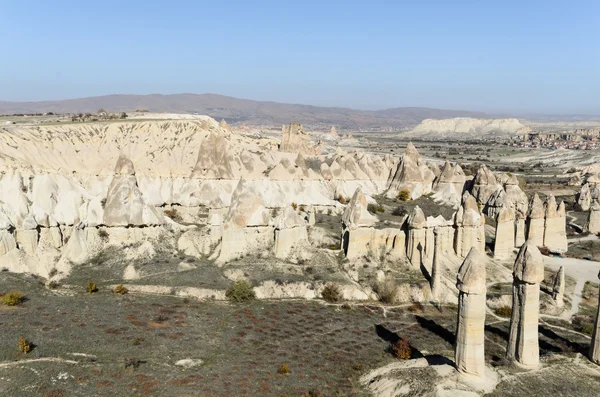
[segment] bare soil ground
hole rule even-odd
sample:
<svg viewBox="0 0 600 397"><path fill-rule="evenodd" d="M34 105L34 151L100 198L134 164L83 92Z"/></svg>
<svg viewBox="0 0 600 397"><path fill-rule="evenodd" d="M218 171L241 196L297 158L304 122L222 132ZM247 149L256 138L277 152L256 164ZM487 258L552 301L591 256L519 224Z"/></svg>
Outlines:
<svg viewBox="0 0 600 397"><path fill-rule="evenodd" d="M396 360L389 352L390 343L405 336L413 348L413 358L436 353L452 361L457 309L452 305L439 308L417 304L387 309L385 315L378 304L351 305L327 305L320 302L294 301L259 301L242 305L214 302L201 303L168 296L117 295L101 287L97 293L48 290L36 277L0 273L0 292L15 289L25 292L28 300L20 306L0 309L0 395L13 396L153 396L299 396L319 392L323 395L361 396L369 393L357 382L361 374ZM540 324L540 346L543 359L550 360L560 354L562 362L574 360L587 350L589 339L571 331L567 322L555 324L542 320ZM508 331L508 319L489 314L486 329L486 358L490 364L505 372L515 371L503 361ZM553 387L546 374L512 374L492 396L544 395L531 393ZM573 374L573 389L561 388L567 396L592 395L598 377L585 372ZM36 345L29 354L17 352L17 340L22 335ZM176 361L188 358L202 360L203 364L190 368L175 366ZM515 378L527 380L526 394L514 386ZM282 364L289 365L290 374L278 374Z"/></svg>

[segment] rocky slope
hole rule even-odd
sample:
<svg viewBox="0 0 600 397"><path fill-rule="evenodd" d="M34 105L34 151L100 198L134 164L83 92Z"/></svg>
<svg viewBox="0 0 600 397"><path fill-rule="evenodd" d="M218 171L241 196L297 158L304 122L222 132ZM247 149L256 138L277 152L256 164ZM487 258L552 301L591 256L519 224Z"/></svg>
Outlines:
<svg viewBox="0 0 600 397"><path fill-rule="evenodd" d="M505 119L489 119L469 118L457 117L459 118L443 119L439 120L431 119L425 119L411 131L404 135L408 137L433 138L468 139L474 139L492 136L502 136L525 133L529 129L518 120L513 118Z"/></svg>

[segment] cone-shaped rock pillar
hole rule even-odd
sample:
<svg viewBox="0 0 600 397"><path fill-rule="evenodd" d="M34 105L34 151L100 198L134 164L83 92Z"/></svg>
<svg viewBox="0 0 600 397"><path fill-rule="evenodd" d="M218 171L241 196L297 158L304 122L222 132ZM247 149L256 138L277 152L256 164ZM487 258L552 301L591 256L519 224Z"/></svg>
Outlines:
<svg viewBox="0 0 600 397"><path fill-rule="evenodd" d="M462 373L483 377L485 369L484 342L485 342L484 334L486 307L486 270L485 257L478 252L477 247L473 247L465 259L458 272L456 285L459 290L458 307L458 315L455 350L455 362L457 370Z"/></svg>
<svg viewBox="0 0 600 397"><path fill-rule="evenodd" d="M494 247L494 258L499 259L508 259L512 253L515 243L515 213L513 209L509 207L503 207L500 211L497 217L496 233Z"/></svg>
<svg viewBox="0 0 600 397"><path fill-rule="evenodd" d="M540 283L544 278L544 268L542 256L534 241L527 241L521 248L516 259L513 271L513 296L512 313L507 351L507 358L529 368L537 368L539 364L539 351L538 328Z"/></svg>

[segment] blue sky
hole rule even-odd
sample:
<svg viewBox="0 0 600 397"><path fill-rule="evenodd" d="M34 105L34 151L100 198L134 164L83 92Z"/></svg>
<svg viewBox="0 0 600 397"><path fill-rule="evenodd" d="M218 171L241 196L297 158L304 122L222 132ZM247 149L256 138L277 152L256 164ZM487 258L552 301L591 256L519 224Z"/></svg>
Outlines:
<svg viewBox="0 0 600 397"><path fill-rule="evenodd" d="M600 114L600 1L507 0L503 1L378 1L328 0L316 1L112 1L54 1L0 0L0 100L21 101L60 99L120 93L214 93L259 100L372 109L406 106L419 106L499 112L584 113Z"/></svg>

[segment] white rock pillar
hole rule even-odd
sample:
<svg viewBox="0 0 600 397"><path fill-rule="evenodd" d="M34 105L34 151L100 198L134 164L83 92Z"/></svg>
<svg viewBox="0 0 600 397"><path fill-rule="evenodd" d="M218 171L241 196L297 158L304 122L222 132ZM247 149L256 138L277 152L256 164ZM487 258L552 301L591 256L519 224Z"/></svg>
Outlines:
<svg viewBox="0 0 600 397"><path fill-rule="evenodd" d="M558 307L563 307L564 305L565 280L564 266L561 266L557 272L554 279L553 286L553 291L552 295L553 299Z"/></svg>
<svg viewBox="0 0 600 397"><path fill-rule="evenodd" d="M514 248L515 244L514 238L515 234L514 223L515 214L513 209L509 207L503 207L500 211L496 219L497 224L496 227L496 233L494 247L494 258L503 260L509 258Z"/></svg>
<svg viewBox="0 0 600 397"><path fill-rule="evenodd" d="M554 196L550 195L547 200L546 204L545 213L544 240L544 246L554 252L567 252L566 224L566 219L564 203L561 202L561 206L557 206Z"/></svg>
<svg viewBox="0 0 600 397"><path fill-rule="evenodd" d="M485 342L484 333L486 309L486 270L485 257L480 254L476 247L473 247L465 259L458 272L456 285L459 290L458 305L458 315L455 350L455 362L457 370L461 373L483 377L485 369L484 342Z"/></svg>
<svg viewBox="0 0 600 397"><path fill-rule="evenodd" d="M516 248L520 248L526 241L525 236L525 231L526 227L525 218L526 218L525 214L518 211L516 215L515 226L515 235L514 239Z"/></svg>
<svg viewBox="0 0 600 397"><path fill-rule="evenodd" d="M434 252L433 256L431 276L430 280L430 284L432 296L433 301L437 302L439 301L439 297L441 285L441 270L440 266L441 252L441 239L440 232L437 227L433 229L434 236Z"/></svg>
<svg viewBox="0 0 600 397"><path fill-rule="evenodd" d="M425 217L423 212L418 205L413 210L413 211L407 219L408 227L407 250L406 248L407 257L414 268L420 269L425 253L425 242L426 238Z"/></svg>
<svg viewBox="0 0 600 397"><path fill-rule="evenodd" d="M599 303L595 319L594 329L593 331L590 349L589 356L591 360L595 363L600 365L600 296L599 299ZM598 277L600 280L600 271Z"/></svg>
<svg viewBox="0 0 600 397"><path fill-rule="evenodd" d="M539 364L539 351L538 328L540 283L544 278L544 271L543 258L534 241L527 241L520 249L515 262L513 272L513 296L512 313L507 351L507 358L529 368L537 368Z"/></svg>
<svg viewBox="0 0 600 397"><path fill-rule="evenodd" d="M587 222L584 229L590 233L595 234L600 234L600 204L597 200L593 200L592 204L591 204Z"/></svg>
<svg viewBox="0 0 600 397"><path fill-rule="evenodd" d="M540 247L544 245L545 214L544 206L536 192L531 201L527 221L527 241L534 243L536 247Z"/></svg>

